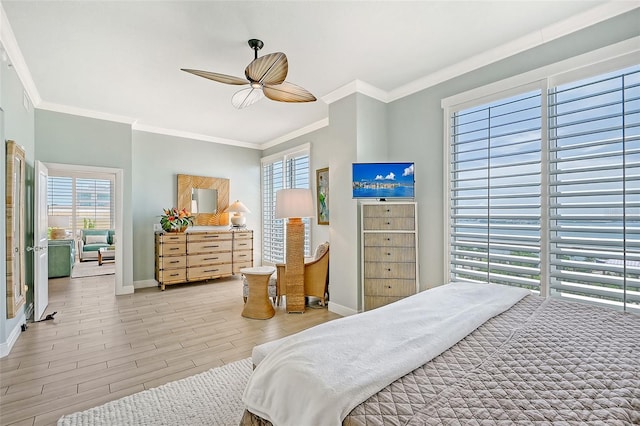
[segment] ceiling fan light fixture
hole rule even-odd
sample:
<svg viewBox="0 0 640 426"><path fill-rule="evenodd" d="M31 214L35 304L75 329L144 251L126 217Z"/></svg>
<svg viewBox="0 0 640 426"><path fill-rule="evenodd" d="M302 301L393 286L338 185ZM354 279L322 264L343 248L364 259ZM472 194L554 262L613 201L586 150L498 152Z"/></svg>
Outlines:
<svg viewBox="0 0 640 426"><path fill-rule="evenodd" d="M316 101L315 97L305 89L285 81L288 71L288 61L286 55L281 52L271 53L258 58L257 53L264 46L263 42L257 39L249 39L248 44L254 51L254 60L245 68L245 76L246 80L238 77L206 71L183 68L180 70L211 80L226 84L241 85L250 84L248 88L236 92L232 98L232 104L235 108L242 109L266 97L271 100L282 102L311 102Z"/></svg>
<svg viewBox="0 0 640 426"><path fill-rule="evenodd" d="M232 105L238 109L242 109L255 103L264 98L264 92L260 89L255 89L252 87L248 87L250 88L243 89L235 93L232 98Z"/></svg>

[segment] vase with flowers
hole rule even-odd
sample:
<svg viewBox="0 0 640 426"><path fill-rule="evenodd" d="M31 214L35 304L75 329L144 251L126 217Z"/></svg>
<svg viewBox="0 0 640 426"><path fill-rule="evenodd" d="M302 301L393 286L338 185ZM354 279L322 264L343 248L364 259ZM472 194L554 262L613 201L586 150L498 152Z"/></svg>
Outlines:
<svg viewBox="0 0 640 426"><path fill-rule="evenodd" d="M194 219L190 212L185 209L186 208L180 209L174 207L167 209L163 209L164 213L161 217L160 222L162 229L166 232L184 232L188 227L193 225Z"/></svg>

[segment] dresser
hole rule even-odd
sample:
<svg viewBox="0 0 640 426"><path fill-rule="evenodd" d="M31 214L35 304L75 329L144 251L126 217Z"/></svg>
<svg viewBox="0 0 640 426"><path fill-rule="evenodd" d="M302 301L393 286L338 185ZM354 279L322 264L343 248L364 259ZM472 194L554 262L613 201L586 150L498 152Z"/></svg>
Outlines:
<svg viewBox="0 0 640 426"><path fill-rule="evenodd" d="M179 234L159 232L155 232L155 278L163 291L167 285L200 281L224 277L237 273L242 268L253 266L253 231L247 230L230 230L228 231L196 231Z"/></svg>
<svg viewBox="0 0 640 426"><path fill-rule="evenodd" d="M418 262L417 204L413 202L381 202L379 203L362 203L361 208L361 232L362 280L363 310L370 310L393 302L414 294L418 291Z"/></svg>

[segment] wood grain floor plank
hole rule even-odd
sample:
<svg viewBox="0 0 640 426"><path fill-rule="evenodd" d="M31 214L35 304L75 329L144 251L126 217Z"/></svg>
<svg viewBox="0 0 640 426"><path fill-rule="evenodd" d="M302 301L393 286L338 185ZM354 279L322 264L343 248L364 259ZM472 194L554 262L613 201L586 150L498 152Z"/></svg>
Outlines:
<svg viewBox="0 0 640 426"><path fill-rule="evenodd" d="M8 356L0 359L0 425L53 425L61 415L87 409L124 396L196 374L250 356L254 345L279 338L295 332L340 317L324 309L309 310L303 315L287 314L283 306L276 307L276 315L268 320L251 320L241 316L243 305L241 279L237 277L195 284L172 286L163 292L156 288L141 289L130 295L114 296L114 275L75 279L63 278L49 280L49 312L58 311L54 320L29 324L29 328L21 335Z"/></svg>

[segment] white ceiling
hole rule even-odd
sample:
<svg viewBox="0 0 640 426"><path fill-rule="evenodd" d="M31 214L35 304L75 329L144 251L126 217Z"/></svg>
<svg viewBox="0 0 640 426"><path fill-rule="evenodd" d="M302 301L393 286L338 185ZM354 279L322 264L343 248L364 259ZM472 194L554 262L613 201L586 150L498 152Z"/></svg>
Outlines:
<svg viewBox="0 0 640 426"><path fill-rule="evenodd" d="M413 91L557 37L638 6L638 1L609 3L596 1L374 1L319 1L255 2L235 1L1 1L19 49L9 49L6 27L1 31L10 61L21 62L20 51L29 73L22 78L36 107L97 116L118 116L135 123L136 128L169 133L198 135L205 140L218 140L256 148L269 146L302 128L315 128L328 118L328 103L356 84L383 100L392 100ZM182 72L179 68L194 68L243 77L246 65L253 59L253 52L246 43L249 38L259 38L266 44L259 55L280 51L286 53L289 63L288 81L306 88L319 99L315 103L291 104L263 100L239 111L231 106L230 97L241 87L221 84Z"/></svg>

